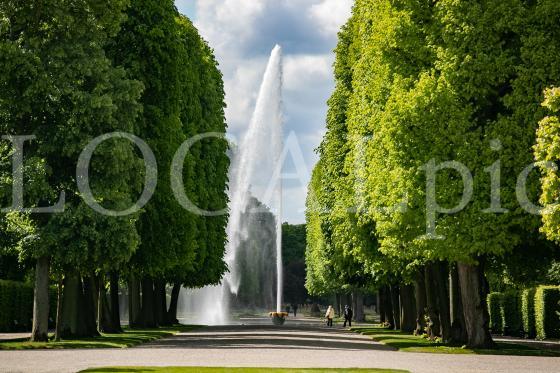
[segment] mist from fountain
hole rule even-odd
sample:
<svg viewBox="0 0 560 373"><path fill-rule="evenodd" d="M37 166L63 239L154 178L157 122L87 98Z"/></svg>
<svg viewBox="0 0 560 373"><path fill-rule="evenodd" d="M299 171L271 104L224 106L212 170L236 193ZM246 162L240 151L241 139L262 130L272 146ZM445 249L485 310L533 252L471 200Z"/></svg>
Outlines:
<svg viewBox="0 0 560 373"><path fill-rule="evenodd" d="M250 125L242 141L233 154L230 170L230 215L227 228L228 242L224 259L229 269L220 285L195 290L183 289L179 302L178 318L184 318L189 322L201 323L209 325L221 325L229 322L230 306L237 299L254 299L250 306L262 310L272 306L267 300L270 295L262 292L274 292L274 286L269 281L274 281L268 261L275 260L276 288L276 312L282 311L282 233L282 189L280 161L283 145L282 84L282 49L277 44L272 52L263 79ZM275 258L269 256L266 250L273 242ZM266 219L267 214L273 214L275 219ZM240 291L249 292L241 295Z"/></svg>

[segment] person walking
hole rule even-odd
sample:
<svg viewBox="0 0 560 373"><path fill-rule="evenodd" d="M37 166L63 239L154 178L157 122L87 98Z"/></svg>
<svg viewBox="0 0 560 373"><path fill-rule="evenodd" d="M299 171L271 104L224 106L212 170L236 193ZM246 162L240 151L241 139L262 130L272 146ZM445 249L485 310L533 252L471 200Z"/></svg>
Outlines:
<svg viewBox="0 0 560 373"><path fill-rule="evenodd" d="M298 305L297 304L293 304L292 307L294 315L294 317L298 317L297 316Z"/></svg>
<svg viewBox="0 0 560 373"><path fill-rule="evenodd" d="M325 315L325 317L327 320L327 326L332 327L333 325L333 319L335 314L334 307L333 309L332 305L329 305Z"/></svg>
<svg viewBox="0 0 560 373"><path fill-rule="evenodd" d="M345 305L344 314L344 323L343 327L347 327L346 326L347 321L350 328L352 325L353 312L351 308L347 305Z"/></svg>

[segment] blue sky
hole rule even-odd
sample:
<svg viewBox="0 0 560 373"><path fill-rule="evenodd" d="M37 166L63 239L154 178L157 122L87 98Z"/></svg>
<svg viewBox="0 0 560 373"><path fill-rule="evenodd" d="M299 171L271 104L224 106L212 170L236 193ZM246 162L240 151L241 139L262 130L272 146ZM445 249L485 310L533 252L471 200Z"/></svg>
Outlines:
<svg viewBox="0 0 560 373"><path fill-rule="evenodd" d="M270 52L277 43L284 49L284 97L286 141L300 149L303 157L298 160L297 154L289 158L284 167L284 173L298 176L284 181L284 221L303 224L306 193L311 171L317 160L314 150L319 144L324 133L327 108L326 102L334 87L332 66L338 31L350 15L352 0L175 0L179 11L192 19L202 35L214 50L224 76L227 106L226 113L230 134L238 138L242 136L250 121L258 90Z"/></svg>

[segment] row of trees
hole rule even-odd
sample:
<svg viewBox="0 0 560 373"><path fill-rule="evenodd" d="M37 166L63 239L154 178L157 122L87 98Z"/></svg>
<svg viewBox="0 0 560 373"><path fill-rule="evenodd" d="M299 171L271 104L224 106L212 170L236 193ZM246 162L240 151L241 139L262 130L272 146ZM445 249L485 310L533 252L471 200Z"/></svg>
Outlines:
<svg viewBox="0 0 560 373"><path fill-rule="evenodd" d="M537 125L547 112L541 105L544 89L560 83L560 57L554 51L560 47L559 28L555 20L560 14L558 1L487 0L471 1L356 0L351 18L340 33L335 66L336 88L329 102L327 132L319 149L320 159L312 175L307 202L307 288L313 295L353 288L380 289L381 316L393 326L476 347L492 346L485 298L492 278L502 281L546 281L544 275L559 250L538 233L542 220L534 210L540 191L538 172L530 172L524 185L519 176L532 164ZM557 160L557 119L548 119L539 133L538 160ZM558 201L556 174L549 169L541 202L549 204ZM543 229L554 240L559 227L556 215L547 215ZM535 264L534 271L527 271L527 263ZM557 101L548 100L548 105L557 108Z"/></svg>
<svg viewBox="0 0 560 373"><path fill-rule="evenodd" d="M2 135L31 137L6 137L0 146L2 206L13 206L0 216L3 254L17 255L22 262L36 261L32 340L47 340L49 279L58 282L57 336L90 336L102 331L120 331L118 296L119 283L128 283L131 325L149 327L174 322L180 286L196 287L219 282L226 268L223 258L227 215L208 217L192 213L178 203L175 194L185 195L202 210L223 210L227 205L226 182L229 163L226 140L208 138L195 142L185 157L182 169L173 162L175 154L183 142L202 132L225 133L223 81L212 52L189 20L178 13L172 0L85 0L32 2L15 0L0 3L0 123ZM89 167L89 186L94 197L88 201L79 185L85 182L76 170L80 154L95 137L114 132L134 134L149 146L157 161L157 172L152 165L145 166L145 156L126 134L106 139L96 147ZM92 203L110 211L138 210L128 215L102 214L91 209ZM155 191L145 207L136 202L144 190ZM166 307L166 284L174 284L170 308ZM41 208L53 206L57 213L42 213ZM18 193L18 178L23 178L24 193ZM110 301L105 301L108 284L110 288ZM17 159L23 160L23 167L17 167Z"/></svg>

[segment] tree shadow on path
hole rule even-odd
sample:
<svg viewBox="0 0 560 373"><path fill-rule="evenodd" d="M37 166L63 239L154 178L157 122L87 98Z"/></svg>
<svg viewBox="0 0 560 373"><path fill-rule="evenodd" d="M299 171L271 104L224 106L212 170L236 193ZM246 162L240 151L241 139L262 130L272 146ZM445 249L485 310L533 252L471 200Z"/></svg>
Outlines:
<svg viewBox="0 0 560 373"><path fill-rule="evenodd" d="M171 349L175 348L196 349L284 349L357 351L362 350L376 350L395 351L395 348L375 342L370 338L338 329L310 327L275 327L258 325L254 326L231 326L207 327L196 332L180 334L175 336L146 344L142 348L162 348Z"/></svg>

